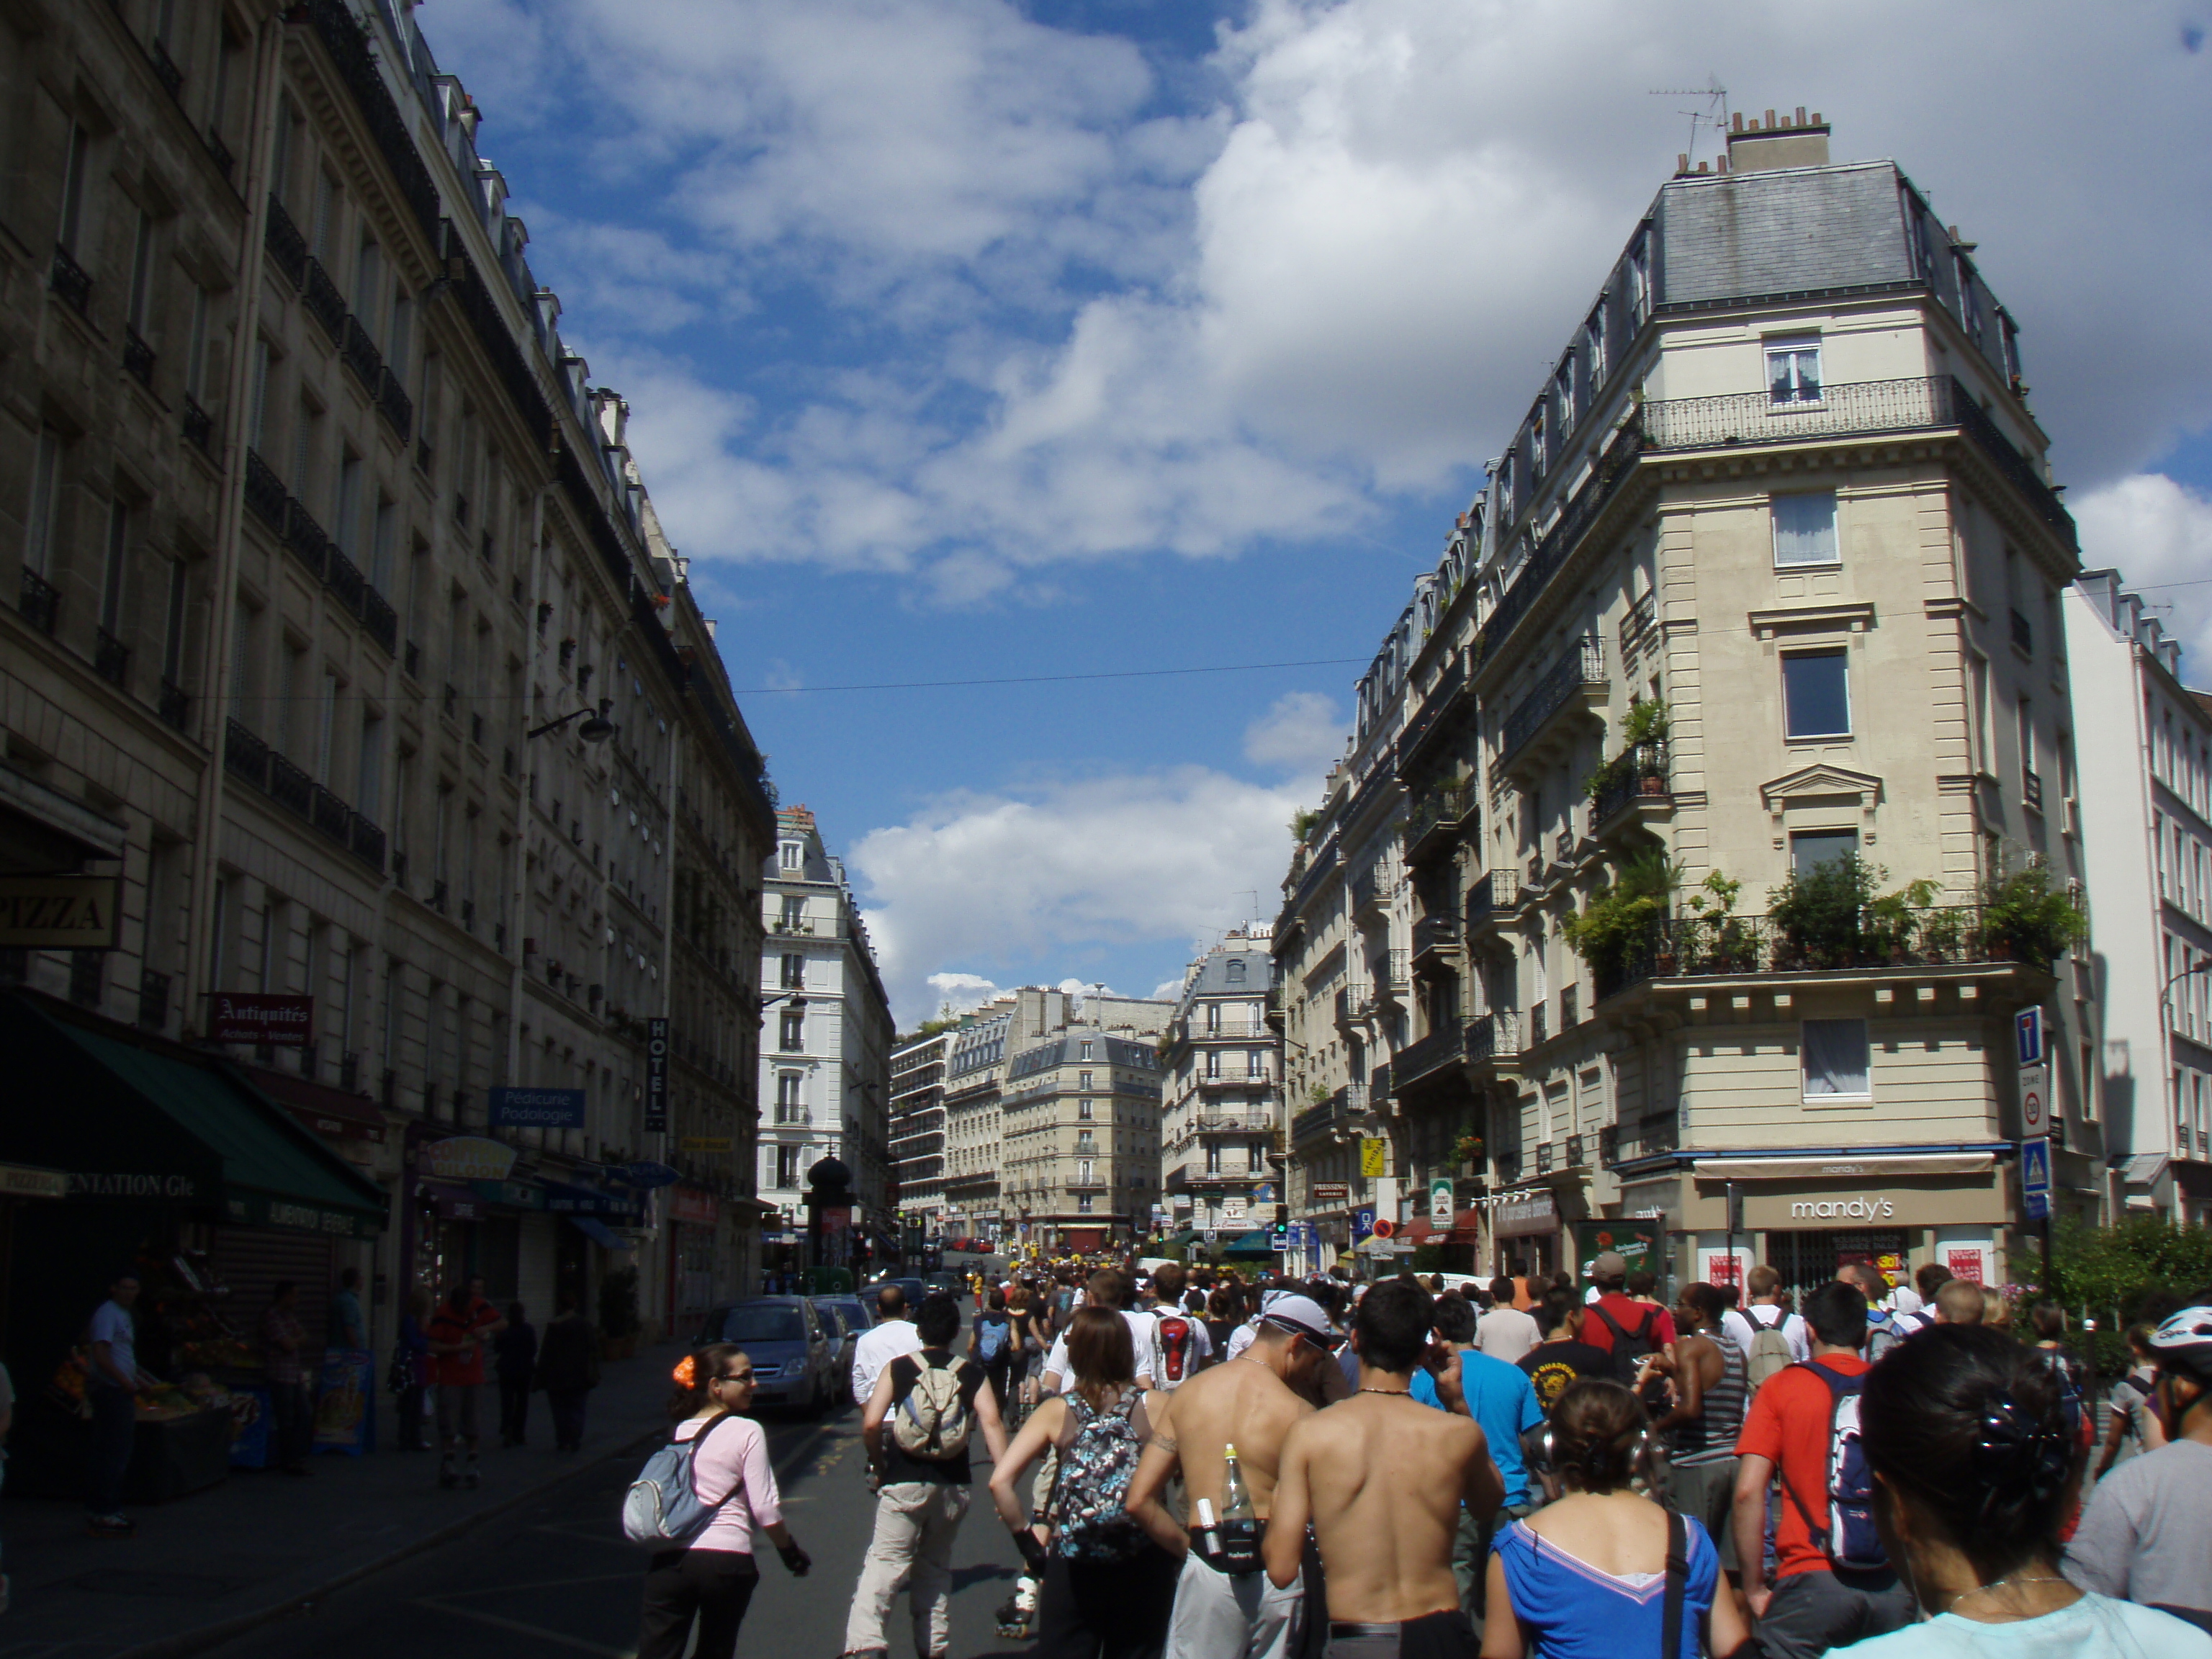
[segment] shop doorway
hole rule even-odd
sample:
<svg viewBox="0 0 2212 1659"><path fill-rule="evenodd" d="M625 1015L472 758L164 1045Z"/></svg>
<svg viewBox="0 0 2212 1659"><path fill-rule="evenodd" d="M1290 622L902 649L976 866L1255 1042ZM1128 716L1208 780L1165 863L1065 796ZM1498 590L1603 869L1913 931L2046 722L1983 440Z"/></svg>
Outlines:
<svg viewBox="0 0 2212 1659"><path fill-rule="evenodd" d="M1893 1279L1903 1277L1908 1258L1909 1234L1902 1230L1769 1231L1765 1260L1781 1277L1783 1288L1800 1305L1805 1295L1820 1285L1834 1279L1839 1267L1852 1262L1867 1262Z"/></svg>

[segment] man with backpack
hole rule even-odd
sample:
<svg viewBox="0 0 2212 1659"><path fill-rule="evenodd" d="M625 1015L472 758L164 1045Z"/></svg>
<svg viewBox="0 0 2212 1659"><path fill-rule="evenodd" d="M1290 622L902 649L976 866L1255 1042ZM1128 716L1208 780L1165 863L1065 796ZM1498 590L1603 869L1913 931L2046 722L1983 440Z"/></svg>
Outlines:
<svg viewBox="0 0 2212 1659"><path fill-rule="evenodd" d="M1767 1659L1817 1659L1830 1650L1902 1628L1914 1617L1914 1599L1893 1571L1873 1522L1873 1477L1859 1442L1857 1401L1869 1364L1862 1352L1869 1335L1866 1298L1855 1285L1839 1279L1819 1286L1807 1297L1802 1315L1810 1332L1810 1358L1784 1369L1757 1392L1736 1444L1740 1459L1731 1516L1744 1595L1758 1621L1756 1632ZM1782 1498L1777 1526L1775 1582L1766 1583L1765 1548L1769 1486L1779 1476Z"/></svg>
<svg viewBox="0 0 2212 1659"><path fill-rule="evenodd" d="M1017 1339L1012 1318L1008 1310L1006 1293L995 1287L988 1292L988 1307L978 1314L971 1329L969 1355L983 1370L1003 1414L1007 1403L1009 1375L1014 1360Z"/></svg>
<svg viewBox="0 0 2212 1659"><path fill-rule="evenodd" d="M1625 1292L1627 1266L1622 1255L1610 1250L1600 1253L1592 1263L1591 1276L1598 1294L1585 1308L1580 1340L1610 1354L1616 1379L1632 1389L1640 1385L1644 1358L1651 1354L1671 1352L1676 1334L1670 1314L1654 1304L1636 1300Z"/></svg>
<svg viewBox="0 0 2212 1659"><path fill-rule="evenodd" d="M971 1438L979 1430L994 1462L1004 1458L1006 1444L1002 1419L982 1368L951 1352L961 1324L959 1306L951 1293L935 1292L923 1299L915 1322L921 1348L885 1364L862 1413L862 1436L878 1496L874 1527L849 1612L844 1648L847 1656L884 1656L888 1650L884 1628L891 1601L902 1586L908 1588L917 1659L939 1659L948 1651L951 1548L969 1504Z"/></svg>
<svg viewBox="0 0 2212 1659"><path fill-rule="evenodd" d="M1172 1262L1163 1265L1154 1274L1155 1321L1159 1368L1154 1377L1157 1389L1171 1393L1212 1359L1212 1340L1200 1317L1187 1311L1182 1304L1187 1284L1186 1269L1180 1264Z"/></svg>
<svg viewBox="0 0 2212 1659"><path fill-rule="evenodd" d="M1753 1267L1747 1279L1751 1297L1740 1311L1743 1326L1730 1328L1743 1347L1751 1370L1751 1385L1754 1389L1778 1370L1810 1358L1803 1317L1783 1306L1780 1294L1781 1275L1771 1266L1762 1264ZM1771 1332L1777 1340L1760 1340L1762 1334Z"/></svg>

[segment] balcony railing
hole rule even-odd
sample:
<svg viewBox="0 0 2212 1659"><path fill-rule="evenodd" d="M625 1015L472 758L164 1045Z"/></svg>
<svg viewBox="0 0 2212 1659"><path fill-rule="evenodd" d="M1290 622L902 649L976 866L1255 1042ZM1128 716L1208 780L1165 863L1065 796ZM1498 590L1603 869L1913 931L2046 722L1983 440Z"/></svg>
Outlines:
<svg viewBox="0 0 2212 1659"><path fill-rule="evenodd" d="M205 146L211 160L223 178L227 180L232 179L235 167L235 160L219 132L211 127L203 136Z"/></svg>
<svg viewBox="0 0 2212 1659"><path fill-rule="evenodd" d="M185 440L203 453L212 458L213 434L212 416L188 394L183 398L181 431Z"/></svg>
<svg viewBox="0 0 2212 1659"><path fill-rule="evenodd" d="M412 431L412 403L399 379L387 367L384 369L377 392L377 405L380 414L404 447Z"/></svg>
<svg viewBox="0 0 2212 1659"><path fill-rule="evenodd" d="M1602 1127L1598 1133L1598 1161L1607 1167L1677 1150L1679 1144L1679 1119L1672 1114L1662 1116L1644 1118L1636 1122Z"/></svg>
<svg viewBox="0 0 2212 1659"><path fill-rule="evenodd" d="M1656 589L1644 593L1634 600L1619 626L1619 652L1625 663L1640 649L1644 640L1656 625L1657 598Z"/></svg>
<svg viewBox="0 0 2212 1659"><path fill-rule="evenodd" d="M1641 409L1632 414L1601 454L1590 477L1569 501L1552 528L1536 545L1510 587L1505 590L1479 631L1474 659L1479 662L1490 662L1583 536L1631 473L1644 447Z"/></svg>
<svg viewBox="0 0 2212 1659"><path fill-rule="evenodd" d="M326 549L325 574L326 583L334 597L346 610L357 617L362 617L365 608L368 586L365 575L333 543Z"/></svg>
<svg viewBox="0 0 2212 1659"><path fill-rule="evenodd" d="M328 556L333 550L327 533L296 499L289 500L283 540L287 547L319 581L326 578Z"/></svg>
<svg viewBox="0 0 2212 1659"><path fill-rule="evenodd" d="M343 321L342 354L347 366L356 374L366 392L374 398L380 394L385 376L381 353L358 318L349 313Z"/></svg>
<svg viewBox="0 0 2212 1659"><path fill-rule="evenodd" d="M306 281L308 254L306 240L282 203L273 193L268 199L264 246L295 289Z"/></svg>
<svg viewBox="0 0 2212 1659"><path fill-rule="evenodd" d="M1466 1028L1456 1022L1441 1030L1435 1030L1401 1050L1389 1063L1394 1093L1401 1094L1409 1086L1460 1062L1466 1052Z"/></svg>
<svg viewBox="0 0 2212 1659"><path fill-rule="evenodd" d="M1475 816L1476 793L1471 781L1457 781L1422 791L1413 800L1408 812L1405 837L1409 856L1431 856L1450 845L1463 821Z"/></svg>
<svg viewBox="0 0 2212 1659"><path fill-rule="evenodd" d="M381 593L371 586L364 593L361 612L365 631L389 656L394 652L397 642L397 621L395 609Z"/></svg>
<svg viewBox="0 0 2212 1659"><path fill-rule="evenodd" d="M360 860L380 877L386 867L386 833L271 747L234 716L225 721L224 760L226 769L287 809Z"/></svg>
<svg viewBox="0 0 2212 1659"><path fill-rule="evenodd" d="M1950 423L1951 381L1946 376L1826 385L1818 401L1776 404L1768 391L1654 402L1644 404L1644 428L1649 446L1656 451L1790 441L1808 438L1911 430Z"/></svg>
<svg viewBox="0 0 2212 1659"><path fill-rule="evenodd" d="M260 738L234 716L226 720L224 757L226 769L261 790L266 792L270 748Z"/></svg>
<svg viewBox="0 0 2212 1659"><path fill-rule="evenodd" d="M103 627L97 629L95 635L94 668L100 678L118 687L124 685L127 678L131 650L126 644Z"/></svg>
<svg viewBox="0 0 2212 1659"><path fill-rule="evenodd" d="M270 752L270 775L267 788L271 799L305 818L312 818L315 786L307 772L273 749Z"/></svg>
<svg viewBox="0 0 2212 1659"><path fill-rule="evenodd" d="M57 244L49 271L49 287L55 295L82 317L88 313L93 280L66 248Z"/></svg>
<svg viewBox="0 0 2212 1659"><path fill-rule="evenodd" d="M1981 906L1967 905L1839 916L1808 925L1789 926L1771 916L1665 918L1653 924L1623 960L1599 975L1599 995L1604 998L1644 979L1765 975L2025 961L2046 967L2024 943L1986 924Z"/></svg>
<svg viewBox="0 0 2212 1659"><path fill-rule="evenodd" d="M136 329L126 324L122 362L125 371L143 386L151 389L155 358L155 351L138 334Z"/></svg>
<svg viewBox="0 0 2212 1659"><path fill-rule="evenodd" d="M1607 776L1591 800L1589 820L1593 828L1607 821L1632 801L1641 799L1666 799L1668 794L1668 762L1665 743L1642 744L1607 763Z"/></svg>
<svg viewBox="0 0 2212 1659"><path fill-rule="evenodd" d="M1480 1062L1516 1054L1520 1049L1518 1014L1510 1011L1494 1011L1476 1016L1465 1026L1464 1054L1470 1062Z"/></svg>
<svg viewBox="0 0 2212 1659"><path fill-rule="evenodd" d="M1424 915L1414 921L1413 931L1413 953L1417 957L1427 953L1455 949L1461 939L1461 918L1449 913Z"/></svg>
<svg viewBox="0 0 2212 1659"><path fill-rule="evenodd" d="M29 626L50 636L56 632L60 594L57 589L27 565L21 571L17 606L19 613Z"/></svg>
<svg viewBox="0 0 2212 1659"><path fill-rule="evenodd" d="M1494 872L1486 872L1470 886L1467 895L1465 911L1469 929L1480 926L1501 908L1497 902L1497 884Z"/></svg>
<svg viewBox="0 0 2212 1659"><path fill-rule="evenodd" d="M180 732L186 729L189 719L190 696L184 689L164 678L160 685L158 712L161 720Z"/></svg>
<svg viewBox="0 0 2212 1659"><path fill-rule="evenodd" d="M1601 641L1595 635L1585 635L1568 649L1508 718L1502 735L1499 760L1505 761L1527 744L1552 717L1588 687L1605 684L1605 667Z"/></svg>
<svg viewBox="0 0 2212 1659"><path fill-rule="evenodd" d="M284 533L289 497L283 483L257 451L247 450L244 495L247 507L280 538Z"/></svg>
<svg viewBox="0 0 2212 1659"><path fill-rule="evenodd" d="M1463 704L1467 678L1464 658L1455 656L1403 729L1398 739L1399 769L1402 775L1410 762L1415 762L1426 739L1444 727L1451 715L1457 714Z"/></svg>
<svg viewBox="0 0 2212 1659"><path fill-rule="evenodd" d="M301 288L303 307L316 320L335 345L343 345L349 315L344 301L321 261L310 254L307 261L305 279Z"/></svg>

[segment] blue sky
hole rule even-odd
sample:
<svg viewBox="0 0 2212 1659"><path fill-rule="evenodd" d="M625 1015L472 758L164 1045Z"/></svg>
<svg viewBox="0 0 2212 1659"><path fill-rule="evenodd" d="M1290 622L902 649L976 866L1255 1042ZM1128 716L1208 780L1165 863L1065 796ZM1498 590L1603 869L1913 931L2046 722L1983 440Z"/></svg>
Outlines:
<svg viewBox="0 0 2212 1659"><path fill-rule="evenodd" d="M785 799L813 805L869 903L902 1020L993 986L1074 978L1142 994L1169 980L1214 929L1276 908L1290 817L1339 749L1349 684L1389 625L1678 150L1714 145L1674 88L1724 82L1740 108L1807 104L1834 122L1838 159L1893 155L1966 233L2025 331L2030 379L2092 558L2148 585L2212 576L2212 312L2201 295L2212 252L2203 165L2212 123L2201 5L1868 0L1844 40L1828 9L1627 0L440 0L421 14L432 48L486 112L479 137L532 231L532 267L563 299L562 333L632 404L631 438L664 522L692 564L739 688L800 687L744 699ZM1341 659L1338 666L952 690L836 693L837 684ZM2191 644L2212 623L2210 586L2161 588Z"/></svg>

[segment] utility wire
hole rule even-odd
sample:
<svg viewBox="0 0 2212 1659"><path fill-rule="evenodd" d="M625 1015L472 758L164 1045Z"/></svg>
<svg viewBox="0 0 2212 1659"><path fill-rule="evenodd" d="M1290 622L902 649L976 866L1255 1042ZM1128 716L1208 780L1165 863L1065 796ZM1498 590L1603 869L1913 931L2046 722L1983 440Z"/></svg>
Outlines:
<svg viewBox="0 0 2212 1659"><path fill-rule="evenodd" d="M1359 665L1373 660L1369 657L1349 659L1316 659L1255 664L1203 665L1146 670L1108 671L1062 674L892 683L871 683L836 685L749 688L734 693L738 696L788 695L811 692L835 692L971 687L1152 678L1323 666Z"/></svg>

